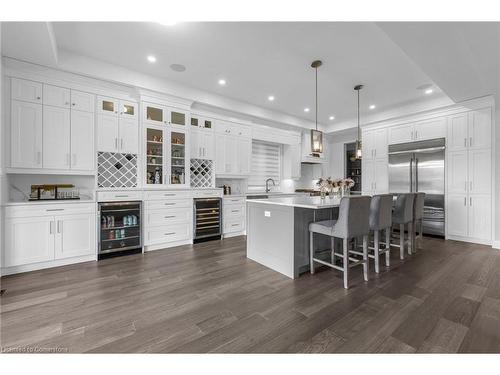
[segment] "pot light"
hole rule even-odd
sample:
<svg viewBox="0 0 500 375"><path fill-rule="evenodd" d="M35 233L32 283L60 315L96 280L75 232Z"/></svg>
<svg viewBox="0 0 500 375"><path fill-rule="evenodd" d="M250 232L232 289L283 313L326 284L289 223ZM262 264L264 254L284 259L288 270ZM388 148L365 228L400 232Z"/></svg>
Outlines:
<svg viewBox="0 0 500 375"><path fill-rule="evenodd" d="M330 117L329 115L329 120L331 121L335 119L335 116L331 115Z"/></svg>
<svg viewBox="0 0 500 375"><path fill-rule="evenodd" d="M274 101L275 99L276 98L272 95L271 95L269 96L268 97L268 101Z"/></svg>
<svg viewBox="0 0 500 375"><path fill-rule="evenodd" d="M433 93L433 89L431 88L427 89L425 91L426 96L427 95L429 95Z"/></svg>
<svg viewBox="0 0 500 375"><path fill-rule="evenodd" d="M369 109L372 110L376 108L376 105L373 104L369 106Z"/></svg>
<svg viewBox="0 0 500 375"><path fill-rule="evenodd" d="M148 55L147 58L147 60L151 63L155 63L156 61L156 57L152 55Z"/></svg>
<svg viewBox="0 0 500 375"><path fill-rule="evenodd" d="M219 78L218 83L220 86L225 86L226 84L226 80L224 79L220 79Z"/></svg>
<svg viewBox="0 0 500 375"><path fill-rule="evenodd" d="M306 107L305 109L304 107L304 112L306 112L306 113L310 111L310 109Z"/></svg>

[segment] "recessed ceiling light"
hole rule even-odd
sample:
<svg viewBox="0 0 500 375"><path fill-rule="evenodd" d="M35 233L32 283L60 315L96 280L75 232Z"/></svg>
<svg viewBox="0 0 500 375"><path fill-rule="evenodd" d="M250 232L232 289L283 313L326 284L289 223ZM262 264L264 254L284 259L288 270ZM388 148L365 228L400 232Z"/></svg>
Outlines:
<svg viewBox="0 0 500 375"><path fill-rule="evenodd" d="M224 79L220 79L219 78L218 83L220 86L225 86L226 84L226 80Z"/></svg>
<svg viewBox="0 0 500 375"><path fill-rule="evenodd" d="M306 107L305 109L304 107L304 112L309 112L310 110L310 109Z"/></svg>
<svg viewBox="0 0 500 375"><path fill-rule="evenodd" d="M433 89L431 88L427 89L425 91L426 96L427 95L429 95L433 93Z"/></svg>
<svg viewBox="0 0 500 375"><path fill-rule="evenodd" d="M373 104L369 106L369 109L372 110L376 108L376 105Z"/></svg>
<svg viewBox="0 0 500 375"><path fill-rule="evenodd" d="M268 101L274 101L275 99L276 98L272 95L271 95L269 96L268 97Z"/></svg>
<svg viewBox="0 0 500 375"><path fill-rule="evenodd" d="M147 58L147 60L151 63L155 63L156 61L156 57L152 55L148 55Z"/></svg>
<svg viewBox="0 0 500 375"><path fill-rule="evenodd" d="M329 116L329 120L334 120L335 118L335 116L331 115L333 116Z"/></svg>
<svg viewBox="0 0 500 375"><path fill-rule="evenodd" d="M180 64L171 64L170 67L173 71L179 72L183 72L187 69L186 68L184 65Z"/></svg>

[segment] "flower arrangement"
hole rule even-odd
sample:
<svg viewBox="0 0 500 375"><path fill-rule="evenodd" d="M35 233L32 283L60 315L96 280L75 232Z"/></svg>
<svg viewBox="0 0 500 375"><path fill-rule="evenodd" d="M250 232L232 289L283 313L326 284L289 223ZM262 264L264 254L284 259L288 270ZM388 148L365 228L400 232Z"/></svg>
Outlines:
<svg viewBox="0 0 500 375"><path fill-rule="evenodd" d="M317 182L316 185L319 187L322 198L326 195L326 192L329 192L330 197L333 197L333 194L338 194L339 191L342 191L343 195L347 189L354 187L355 183L354 179L349 178L341 179L334 179L330 177L320 177Z"/></svg>

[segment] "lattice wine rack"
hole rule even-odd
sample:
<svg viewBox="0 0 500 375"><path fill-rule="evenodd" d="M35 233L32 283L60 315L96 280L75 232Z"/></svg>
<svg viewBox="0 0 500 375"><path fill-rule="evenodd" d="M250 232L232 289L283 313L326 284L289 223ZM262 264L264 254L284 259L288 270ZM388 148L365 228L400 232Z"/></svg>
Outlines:
<svg viewBox="0 0 500 375"><path fill-rule="evenodd" d="M191 159L190 175L190 179L191 187L194 188L212 187L213 168L214 162L211 160L195 159Z"/></svg>

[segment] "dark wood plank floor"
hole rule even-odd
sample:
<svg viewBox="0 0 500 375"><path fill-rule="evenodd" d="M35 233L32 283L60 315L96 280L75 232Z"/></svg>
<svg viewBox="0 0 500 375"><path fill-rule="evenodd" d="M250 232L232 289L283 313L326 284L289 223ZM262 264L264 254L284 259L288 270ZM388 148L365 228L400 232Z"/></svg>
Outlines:
<svg viewBox="0 0 500 375"><path fill-rule="evenodd" d="M105 260L4 277L1 281L5 293L1 298L1 345L3 351L20 350L24 348L68 352L213 352L262 353L301 352L342 353L363 352L500 352L500 252L489 247L430 238L425 238L422 251L400 263L395 250L391 270L372 277L368 283L362 282L360 266L352 270L352 287L345 291L339 273L329 269L292 280L245 258L245 237L230 239Z"/></svg>

